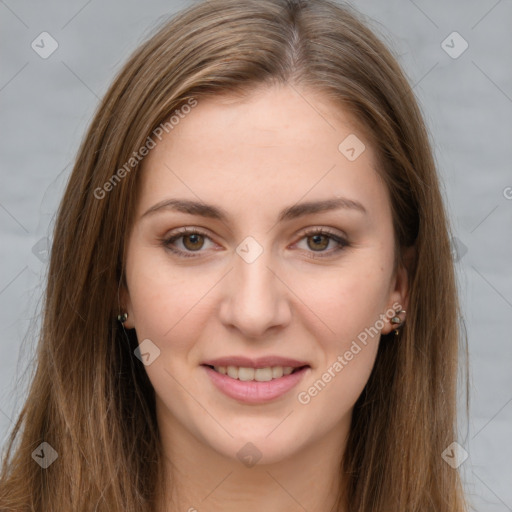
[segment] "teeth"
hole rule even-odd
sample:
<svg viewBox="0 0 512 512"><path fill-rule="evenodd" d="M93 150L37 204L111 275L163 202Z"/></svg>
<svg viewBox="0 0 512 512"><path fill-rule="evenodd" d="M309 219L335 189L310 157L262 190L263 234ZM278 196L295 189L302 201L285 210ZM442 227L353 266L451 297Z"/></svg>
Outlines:
<svg viewBox="0 0 512 512"><path fill-rule="evenodd" d="M228 366L227 368L227 372L228 376L234 379L238 379L238 368L233 366Z"/></svg>
<svg viewBox="0 0 512 512"><path fill-rule="evenodd" d="M254 373L254 378L255 380L260 382L271 381L273 377L272 367L265 367L267 368L256 369Z"/></svg>
<svg viewBox="0 0 512 512"><path fill-rule="evenodd" d="M255 376L255 372L254 368L247 368L241 367L237 369L238 379L239 380L243 381L247 381L254 380Z"/></svg>
<svg viewBox="0 0 512 512"><path fill-rule="evenodd" d="M283 367L273 367L272 370L272 377L275 378L279 378L283 376Z"/></svg>
<svg viewBox="0 0 512 512"><path fill-rule="evenodd" d="M219 373L241 381L253 381L264 382L284 376L289 375L293 372L294 368L292 367L284 367L280 366L260 368L237 367L235 366L215 366L214 369Z"/></svg>

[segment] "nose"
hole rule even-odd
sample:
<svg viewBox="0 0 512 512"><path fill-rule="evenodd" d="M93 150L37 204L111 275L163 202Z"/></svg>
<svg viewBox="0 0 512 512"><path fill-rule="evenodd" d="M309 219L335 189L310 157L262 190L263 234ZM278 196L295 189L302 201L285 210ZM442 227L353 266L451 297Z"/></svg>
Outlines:
<svg viewBox="0 0 512 512"><path fill-rule="evenodd" d="M245 260L237 254L234 255L234 267L226 277L225 292L220 310L221 320L226 327L235 328L240 331L241 337L254 339L264 337L268 331L281 329L289 324L291 318L290 297L290 291L284 278L277 269L276 262L272 260L270 251L264 251L255 261L249 262Z"/></svg>

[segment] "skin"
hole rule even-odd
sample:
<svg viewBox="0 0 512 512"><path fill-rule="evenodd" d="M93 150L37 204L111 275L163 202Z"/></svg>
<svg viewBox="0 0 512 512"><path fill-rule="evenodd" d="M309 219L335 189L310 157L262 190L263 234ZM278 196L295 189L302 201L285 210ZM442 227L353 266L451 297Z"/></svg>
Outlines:
<svg viewBox="0 0 512 512"><path fill-rule="evenodd" d="M145 157L136 220L128 239L126 269L127 288L123 290L122 304L129 315L125 328L135 328L139 342L149 338L161 353L145 368L156 392L158 422L168 469L172 474L173 501L161 504L159 510L244 511L330 511L339 482L338 469L349 430L353 407L368 379L375 360L380 336L374 336L330 382L307 405L299 402L296 395L312 386L349 348L360 333L374 324L396 303L407 309L407 272L401 267L393 275L394 237L388 191L375 170L375 156L369 144L357 159L350 162L337 147L351 133L365 141L346 115L320 94L287 86L255 89L248 98L218 97L203 100ZM250 405L228 397L214 387L201 363L219 356L243 355L253 358L270 354L307 361L311 367L296 388L267 404ZM299 202L336 198L343 196L363 203L367 214L349 209L325 211L278 223L278 212ZM197 200L224 208L230 216L226 222L166 209L141 217L150 207L169 197ZM200 228L208 237L181 237L171 245L196 257L178 257L161 242L183 227ZM250 235L264 251L250 264L236 253L237 246ZM348 240L349 245L337 252L335 239L307 237L304 232L321 226ZM237 452L250 441L262 455L257 465L248 468L238 459ZM387 316L380 332L389 333L393 328Z"/></svg>

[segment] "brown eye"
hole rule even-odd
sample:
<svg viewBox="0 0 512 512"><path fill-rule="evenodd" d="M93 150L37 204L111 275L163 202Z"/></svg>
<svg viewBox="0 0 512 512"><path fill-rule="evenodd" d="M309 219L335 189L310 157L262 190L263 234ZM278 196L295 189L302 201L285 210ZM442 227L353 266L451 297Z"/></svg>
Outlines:
<svg viewBox="0 0 512 512"><path fill-rule="evenodd" d="M193 251L201 249L204 244L204 237L200 234L196 233L194 234L190 234L182 236L183 240L183 244L186 249Z"/></svg>
<svg viewBox="0 0 512 512"><path fill-rule="evenodd" d="M195 229L185 228L172 235L168 238L161 240L162 246L181 257L197 257L201 256L205 248L205 242L208 241L213 244L210 237L206 234Z"/></svg>
<svg viewBox="0 0 512 512"><path fill-rule="evenodd" d="M316 234L307 237L308 243L308 247L315 251L319 250L323 250L329 245L330 237L323 234ZM312 242L312 244L309 243L310 239Z"/></svg>
<svg viewBox="0 0 512 512"><path fill-rule="evenodd" d="M306 256L313 259L332 257L338 254L350 245L346 239L326 228L317 228L303 233L300 243L305 243L305 247L302 249L306 251ZM330 244L333 246L329 249Z"/></svg>

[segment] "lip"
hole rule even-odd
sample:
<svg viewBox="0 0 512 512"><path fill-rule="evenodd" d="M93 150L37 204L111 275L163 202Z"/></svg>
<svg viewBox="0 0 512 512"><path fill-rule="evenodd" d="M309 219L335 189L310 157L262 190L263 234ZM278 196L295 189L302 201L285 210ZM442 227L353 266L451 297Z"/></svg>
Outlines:
<svg viewBox="0 0 512 512"><path fill-rule="evenodd" d="M212 366L232 366L254 368L260 368L278 366L297 368L304 366L310 366L308 362L277 356L273 356L271 355L253 359L242 356L229 356L205 361L201 364Z"/></svg>
<svg viewBox="0 0 512 512"><path fill-rule="evenodd" d="M307 373L311 371L311 367L307 366L295 372L285 376L265 382L251 381L241 381L219 373L205 364L202 366L215 387L229 397L247 404L259 404L271 401L284 395L297 385ZM271 366L278 366L281 364L268 365Z"/></svg>

